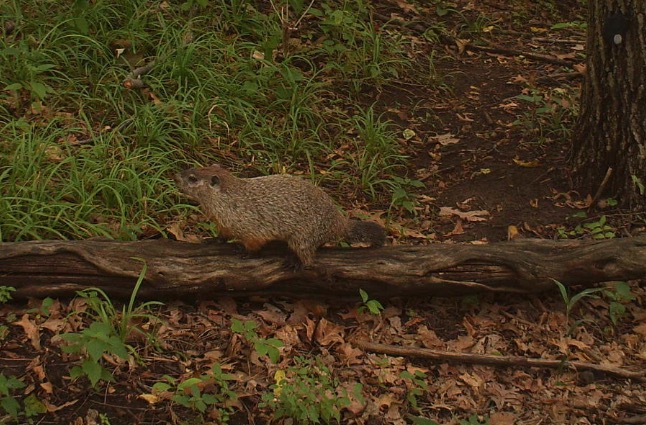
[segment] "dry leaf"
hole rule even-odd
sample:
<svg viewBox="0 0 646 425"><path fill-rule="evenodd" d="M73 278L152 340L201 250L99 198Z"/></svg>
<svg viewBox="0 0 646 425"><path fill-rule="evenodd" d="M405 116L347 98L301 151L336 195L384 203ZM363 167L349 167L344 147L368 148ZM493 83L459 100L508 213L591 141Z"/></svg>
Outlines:
<svg viewBox="0 0 646 425"><path fill-rule="evenodd" d="M430 141L435 141L441 145L444 146L455 144L461 141L460 140L460 139L455 137L452 133L445 133L445 134L434 136L429 137Z"/></svg>
<svg viewBox="0 0 646 425"><path fill-rule="evenodd" d="M151 405L152 405L160 401L161 398L157 395L151 394L141 394L137 397L146 401Z"/></svg>
<svg viewBox="0 0 646 425"><path fill-rule="evenodd" d="M13 323L22 327L27 337L30 341L32 346L38 351L42 350L41 349L39 328L35 324L33 321L29 320L29 314L24 314L20 320Z"/></svg>
<svg viewBox="0 0 646 425"><path fill-rule="evenodd" d="M417 14L417 12L416 7L405 0L396 0L396 2L398 6L403 12Z"/></svg>
<svg viewBox="0 0 646 425"><path fill-rule="evenodd" d="M522 236L520 233L518 228L514 225L509 225L507 231L507 240L512 240L518 238Z"/></svg>
<svg viewBox="0 0 646 425"><path fill-rule="evenodd" d="M363 351L355 347L349 343L343 343L338 346L335 350L339 353L344 365L362 364Z"/></svg>
<svg viewBox="0 0 646 425"><path fill-rule="evenodd" d="M470 41L469 39L462 39L456 38L455 41L455 43L458 49L458 54L462 54L465 52L466 48Z"/></svg>
<svg viewBox="0 0 646 425"><path fill-rule="evenodd" d="M514 157L513 162L517 165L527 168L533 168L538 167L542 164L538 161L523 161L519 159L515 158Z"/></svg>
<svg viewBox="0 0 646 425"><path fill-rule="evenodd" d="M286 322L286 314L275 306L270 304L265 304L263 310L257 310L255 313L263 319L264 321L273 325L280 326L284 325Z"/></svg>
<svg viewBox="0 0 646 425"><path fill-rule="evenodd" d="M464 233L464 230L462 224L462 220L458 219L455 224L453 229L449 232L443 235L447 237L451 236L460 235Z"/></svg>
<svg viewBox="0 0 646 425"><path fill-rule="evenodd" d="M474 389L480 389L484 384L484 382L478 375L474 374L464 373L459 376L459 377L462 381Z"/></svg>
<svg viewBox="0 0 646 425"><path fill-rule="evenodd" d="M633 327L632 331L638 334L646 337L646 323L643 323L634 327Z"/></svg>
<svg viewBox="0 0 646 425"><path fill-rule="evenodd" d="M486 221L490 213L485 210L480 210L464 212L452 207L440 207L439 216L447 217L456 216L467 221L472 222L477 222Z"/></svg>
<svg viewBox="0 0 646 425"><path fill-rule="evenodd" d="M329 321L325 319L321 319L318 325L316 332L316 340L319 344L323 346L327 346L336 343L345 343L344 334L344 328Z"/></svg>

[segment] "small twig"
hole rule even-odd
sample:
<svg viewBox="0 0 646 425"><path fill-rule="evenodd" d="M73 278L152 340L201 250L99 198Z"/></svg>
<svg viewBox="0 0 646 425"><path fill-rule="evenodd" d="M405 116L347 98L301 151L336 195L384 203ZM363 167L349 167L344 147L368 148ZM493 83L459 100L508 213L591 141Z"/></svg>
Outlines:
<svg viewBox="0 0 646 425"><path fill-rule="evenodd" d="M300 17L292 27L293 29L297 29L299 24L311 8L315 0L311 0L310 4L308 6L304 11Z"/></svg>
<svg viewBox="0 0 646 425"><path fill-rule="evenodd" d="M607 170L605 175L590 203L589 208L591 208L596 204L606 187L611 176L613 172L613 168L609 167Z"/></svg>
<svg viewBox="0 0 646 425"><path fill-rule="evenodd" d="M545 176L553 172L555 169L554 167L550 167L547 171L544 172L530 182L530 185L532 185L543 178Z"/></svg>
<svg viewBox="0 0 646 425"><path fill-rule="evenodd" d="M633 424L642 425L646 423L646 415L641 415L637 416L620 418L615 419L616 423L627 424Z"/></svg>
<svg viewBox="0 0 646 425"><path fill-rule="evenodd" d="M282 6L280 11L274 3L273 0L269 0L271 5L274 10L278 15L282 25L286 25L288 22L289 18L289 14L288 5L283 7Z"/></svg>
<svg viewBox="0 0 646 425"><path fill-rule="evenodd" d="M528 358L519 356L498 356L478 354L447 352L415 347L405 347L375 343L359 340L354 343L362 349L373 352L391 355L409 357L417 357L445 362L451 362L467 364L475 364L495 366L515 366L548 368L557 369L570 367L576 370L590 370L629 379L634 379L642 381L646 380L644 372L637 372L611 366L594 364L576 361L566 361Z"/></svg>

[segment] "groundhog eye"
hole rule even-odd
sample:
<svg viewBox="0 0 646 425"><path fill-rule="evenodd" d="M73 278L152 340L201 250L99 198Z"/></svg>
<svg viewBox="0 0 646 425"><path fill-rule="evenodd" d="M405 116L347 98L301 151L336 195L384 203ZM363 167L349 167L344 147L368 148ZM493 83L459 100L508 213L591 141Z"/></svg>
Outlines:
<svg viewBox="0 0 646 425"><path fill-rule="evenodd" d="M220 180L218 176L212 176L211 179L211 186L215 186L219 185Z"/></svg>
<svg viewBox="0 0 646 425"><path fill-rule="evenodd" d="M197 183L198 180L196 176L192 175L189 175L187 179L190 184L194 184Z"/></svg>

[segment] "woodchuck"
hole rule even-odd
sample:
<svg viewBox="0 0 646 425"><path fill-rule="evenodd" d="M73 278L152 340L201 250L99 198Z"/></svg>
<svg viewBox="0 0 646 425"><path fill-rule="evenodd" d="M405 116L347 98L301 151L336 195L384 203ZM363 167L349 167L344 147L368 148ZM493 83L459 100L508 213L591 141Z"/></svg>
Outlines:
<svg viewBox="0 0 646 425"><path fill-rule="evenodd" d="M377 223L350 219L341 213L330 196L321 189L302 178L284 174L249 178L238 178L219 165L189 169L175 175L175 182L181 191L200 204L205 214L217 224L221 236L240 241L248 252L254 252L270 241L285 241L304 267L311 266L317 248L326 243L344 240L350 243L363 242L373 247L383 246L386 236L385 229Z"/></svg>

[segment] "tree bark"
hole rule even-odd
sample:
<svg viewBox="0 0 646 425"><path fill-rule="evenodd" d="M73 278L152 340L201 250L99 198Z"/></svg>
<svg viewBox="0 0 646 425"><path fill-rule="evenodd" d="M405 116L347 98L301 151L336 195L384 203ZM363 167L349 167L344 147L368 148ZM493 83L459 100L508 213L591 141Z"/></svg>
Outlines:
<svg viewBox="0 0 646 425"><path fill-rule="evenodd" d="M646 179L646 2L642 0L588 0L587 74L582 93L580 115L575 128L570 161L576 186L594 193L601 189L601 194L617 199L622 206L641 211L646 207L646 197L642 191ZM603 183L607 173L610 177Z"/></svg>
<svg viewBox="0 0 646 425"><path fill-rule="evenodd" d="M366 290L372 297L445 295L461 295L487 291L519 293L532 293L554 289L553 278L567 285L589 285L604 281L637 279L646 277L646 237L597 241L568 241L522 240L484 245L441 245L371 249L319 249L313 268L297 271L284 267L286 250L264 250L260 258L243 258L228 244L193 244L163 240L121 242L104 240L16 242L0 244L0 286L15 287L14 298L43 297L68 297L87 287L99 287L111 296L124 298L129 296L146 262L147 272L138 295L140 299L204 299L210 297L259 294L280 294L294 296L356 297L360 288Z"/></svg>

